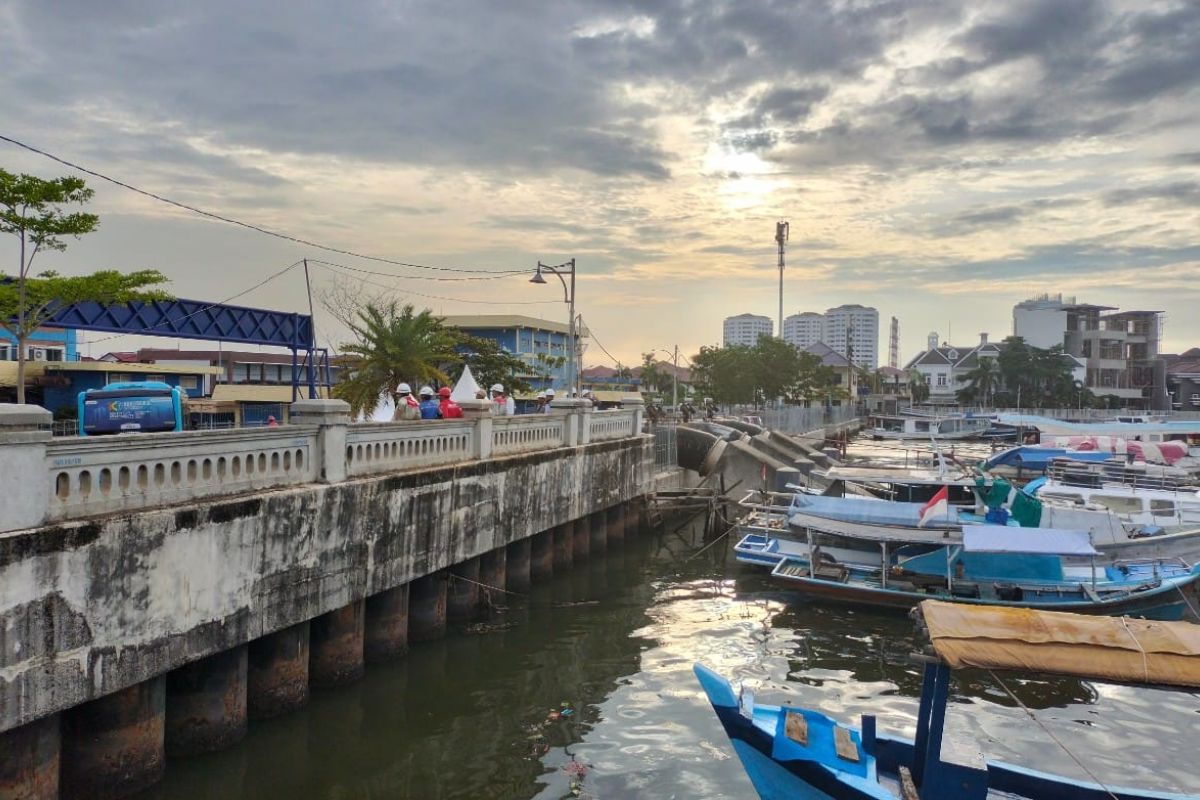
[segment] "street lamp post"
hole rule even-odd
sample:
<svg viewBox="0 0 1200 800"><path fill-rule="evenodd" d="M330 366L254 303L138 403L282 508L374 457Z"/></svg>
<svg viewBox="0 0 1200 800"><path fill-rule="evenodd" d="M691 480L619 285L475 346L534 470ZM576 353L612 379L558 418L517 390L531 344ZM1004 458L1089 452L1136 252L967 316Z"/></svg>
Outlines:
<svg viewBox="0 0 1200 800"><path fill-rule="evenodd" d="M556 266L546 265L539 261L534 276L530 279L530 283L545 284L546 281L542 275L543 271L553 273L561 281L564 291L564 300L568 305L569 309L568 358L567 366L568 386L568 396L578 396L576 358L577 336L576 338L575 289L576 263L574 257L568 261ZM569 275L570 279L569 285L564 275Z"/></svg>

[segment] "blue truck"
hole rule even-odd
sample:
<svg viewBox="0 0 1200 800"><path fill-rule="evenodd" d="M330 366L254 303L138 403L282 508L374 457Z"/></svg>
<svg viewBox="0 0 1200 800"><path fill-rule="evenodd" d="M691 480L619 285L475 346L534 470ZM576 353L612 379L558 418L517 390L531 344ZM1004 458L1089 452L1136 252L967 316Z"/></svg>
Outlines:
<svg viewBox="0 0 1200 800"><path fill-rule="evenodd" d="M80 392L78 396L78 423L80 436L109 435L130 432L180 431L184 429L184 390L162 382L142 381L110 383L103 388Z"/></svg>

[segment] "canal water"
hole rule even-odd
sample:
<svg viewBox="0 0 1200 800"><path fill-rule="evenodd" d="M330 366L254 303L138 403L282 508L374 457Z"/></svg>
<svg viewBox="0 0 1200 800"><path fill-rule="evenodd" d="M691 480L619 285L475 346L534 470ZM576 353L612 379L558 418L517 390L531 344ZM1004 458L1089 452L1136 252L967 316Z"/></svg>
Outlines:
<svg viewBox="0 0 1200 800"><path fill-rule="evenodd" d="M632 535L621 551L596 558L508 603L486 623L452 632L445 640L417 645L402 661L369 666L364 680L347 688L316 692L308 709L253 726L245 742L223 753L169 762L165 780L142 798L189 800L280 798L287 800L374 800L386 798L687 798L753 798L754 792L691 673L692 664L699 660L754 687L760 701L811 705L854 725L862 712L876 713L881 732L913 732L921 672L907 657L917 646L907 617L801 601L773 588L760 572L732 561L730 537L706 540L702 524L670 519L662 530ZM1025 675L999 676L1038 719L1031 720L985 672L955 673L946 750L968 761L988 756L1087 779L1076 758L1102 782L1200 793L1194 745L1200 725L1200 698L1193 694L1127 688ZM1071 749L1067 754L1041 726Z"/></svg>

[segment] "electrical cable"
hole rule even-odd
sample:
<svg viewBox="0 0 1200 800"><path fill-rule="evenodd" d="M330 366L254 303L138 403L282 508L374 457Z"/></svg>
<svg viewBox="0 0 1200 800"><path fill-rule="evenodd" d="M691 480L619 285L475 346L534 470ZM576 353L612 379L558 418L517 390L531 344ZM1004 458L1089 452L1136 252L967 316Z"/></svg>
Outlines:
<svg viewBox="0 0 1200 800"><path fill-rule="evenodd" d="M0 140L41 156L67 167L168 205L218 221L248 229L265 235L330 252L397 266L436 271L462 273L516 274L527 273L528 269L514 270L485 270L432 266L389 259L326 245L269 229L264 227L205 210L146 190L80 165L0 133Z"/></svg>
<svg viewBox="0 0 1200 800"><path fill-rule="evenodd" d="M235 294L223 300L209 304L178 319L169 321L173 323L177 323L212 309L217 306L226 304L254 291L288 272L304 262L297 261L250 287ZM140 333L124 333L110 335L87 343L89 345L133 335L145 335ZM154 330L153 326L146 330ZM161 325L166 323L158 323Z"/></svg>
<svg viewBox="0 0 1200 800"><path fill-rule="evenodd" d="M335 267L353 272L396 279L413 280L446 281L486 281L510 278L517 274L528 274L527 270L520 273L508 272L475 276L451 277L420 275L402 275L395 273L384 272L369 270L317 259L310 258L308 263Z"/></svg>
<svg viewBox="0 0 1200 800"><path fill-rule="evenodd" d="M486 300L477 300L421 293L384 284L366 279L350 273L339 272L347 277L361 283L390 291L394 291L423 298L465 303L495 305L529 305L562 302L558 300L506 301L492 299ZM328 271L338 273L340 268L327 263L310 260L309 263L320 267Z"/></svg>
<svg viewBox="0 0 1200 800"><path fill-rule="evenodd" d="M589 326L588 331L589 337L593 340L600 349L619 368L620 368L624 365L610 353L597 338ZM582 315L580 315L581 322L583 322Z"/></svg>

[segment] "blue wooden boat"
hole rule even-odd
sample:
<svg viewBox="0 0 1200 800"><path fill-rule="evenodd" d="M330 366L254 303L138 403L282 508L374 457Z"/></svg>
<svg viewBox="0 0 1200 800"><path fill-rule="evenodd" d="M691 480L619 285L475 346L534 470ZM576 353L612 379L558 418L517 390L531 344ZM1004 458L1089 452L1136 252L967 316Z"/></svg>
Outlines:
<svg viewBox="0 0 1200 800"><path fill-rule="evenodd" d="M733 687L727 679L699 663L693 669L759 796L765 800L983 800L987 798L1023 798L1035 800L1196 800L1197 795L1127 788L1076 779L991 760L979 767L954 763L941 757L951 669L969 666L998 670L1033 670L1096 680L1179 689L1200 688L1200 629L1190 623L1126 620L1020 609L962 606L925 600L917 618L930 636L932 655L917 657L926 662L916 732L912 741L876 732L876 717L864 714L856 731L821 713L807 708L754 703L753 693Z"/></svg>
<svg viewBox="0 0 1200 800"><path fill-rule="evenodd" d="M1042 608L1088 614L1123 615L1172 620L1182 619L1188 603L1184 592L1200 578L1200 566L1164 559L1095 563L1096 550L1091 546L1088 532L978 525L964 528L961 542L909 557L898 551L898 563L886 569L873 569L850 563L829 563L817 553L814 569L807 557L782 556L770 572L777 584L802 594L838 602L907 609L931 597L967 604ZM1083 567L1066 565L1064 558L1093 558L1092 565Z"/></svg>

